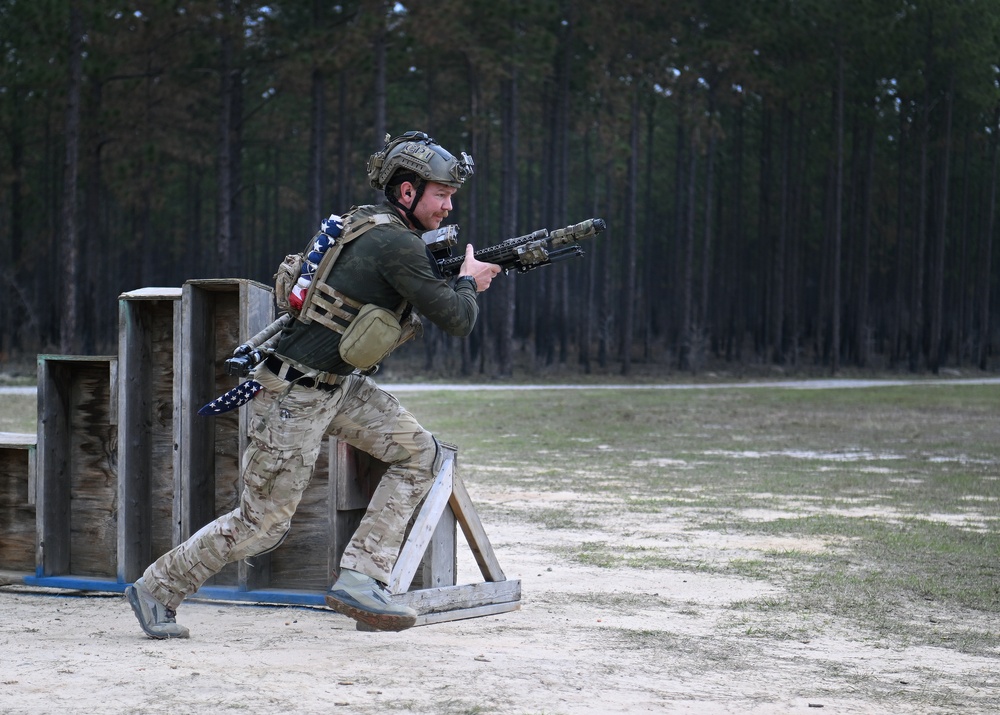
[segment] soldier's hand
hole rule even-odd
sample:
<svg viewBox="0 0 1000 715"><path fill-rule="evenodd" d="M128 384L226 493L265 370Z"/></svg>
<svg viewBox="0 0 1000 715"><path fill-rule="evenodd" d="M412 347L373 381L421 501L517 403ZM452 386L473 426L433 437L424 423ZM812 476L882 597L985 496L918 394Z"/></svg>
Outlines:
<svg viewBox="0 0 1000 715"><path fill-rule="evenodd" d="M500 266L490 263L483 262L478 260L474 257L474 250L472 244L467 244L465 251L465 256L458 276L470 276L474 278L476 282L478 292L482 292L488 289L493 279L501 270Z"/></svg>

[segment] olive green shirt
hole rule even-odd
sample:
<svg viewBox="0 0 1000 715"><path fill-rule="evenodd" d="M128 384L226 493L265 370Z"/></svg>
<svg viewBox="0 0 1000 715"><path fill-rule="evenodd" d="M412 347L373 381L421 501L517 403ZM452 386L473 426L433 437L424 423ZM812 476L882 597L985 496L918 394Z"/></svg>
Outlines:
<svg viewBox="0 0 1000 715"><path fill-rule="evenodd" d="M347 244L333 266L326 282L335 289L361 303L372 303L392 311L396 310L404 299L416 311L450 335L465 336L471 333L478 316L477 292L469 281L460 281L453 289L440 275L419 233L406 227L395 208L385 202L377 206L361 206L353 216L362 220L377 213L390 214L396 220L375 226ZM339 358L340 335L316 322L306 324L295 319L286 330L275 351L278 355L319 371L347 374L355 369Z"/></svg>

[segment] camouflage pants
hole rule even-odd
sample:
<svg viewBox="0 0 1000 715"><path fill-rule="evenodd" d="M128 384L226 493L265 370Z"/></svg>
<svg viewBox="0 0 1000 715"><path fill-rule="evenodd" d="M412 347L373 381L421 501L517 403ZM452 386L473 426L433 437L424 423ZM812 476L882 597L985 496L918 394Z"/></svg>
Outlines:
<svg viewBox="0 0 1000 715"><path fill-rule="evenodd" d="M227 564L270 550L281 542L311 476L325 435L332 435L391 465L379 483L365 516L344 552L340 567L360 571L386 584L396 560L408 522L434 480L438 444L392 396L363 375L348 375L332 392L291 385L261 368L254 377L265 387L251 403L254 412L250 441L242 461L244 486L238 507L201 528L182 544L159 558L146 569L142 579L156 598L173 609Z"/></svg>

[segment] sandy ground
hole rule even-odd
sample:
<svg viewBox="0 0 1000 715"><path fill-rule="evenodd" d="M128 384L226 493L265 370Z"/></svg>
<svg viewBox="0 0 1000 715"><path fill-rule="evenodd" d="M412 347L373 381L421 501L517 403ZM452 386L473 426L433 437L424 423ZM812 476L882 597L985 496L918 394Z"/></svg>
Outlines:
<svg viewBox="0 0 1000 715"><path fill-rule="evenodd" d="M195 713L235 711L249 713L823 713L988 713L1000 709L1000 680L996 658L967 656L950 650L894 644L857 631L826 614L798 615L786 626L814 634L804 641L757 635L737 603L781 594L764 582L685 572L585 567L553 556L551 547L630 533L636 544L651 539L706 558L744 557L754 551L794 545L692 532L685 514L642 515L643 523L628 523L632 515L611 513L599 532L548 530L525 523L486 524L506 576L522 580L522 608L511 613L419 627L400 633L358 632L351 620L325 609L243 605L191 599L182 606L177 619L192 630L190 640L154 641L143 636L127 604L117 596L30 590L22 586L0 587L0 713L101 712ZM472 493L478 503L513 506L536 495ZM459 564L460 582L478 580L474 563L463 547ZM823 548L823 544L803 541L796 548Z"/></svg>
<svg viewBox="0 0 1000 715"><path fill-rule="evenodd" d="M694 572L587 567L558 555L560 547L607 540L672 549L679 560L749 558L768 549L825 549L827 544L790 539L785 543L695 530L700 515L677 510L659 514L624 513L609 507L604 522L587 532L488 518L488 514L518 513L519 506L544 495L509 492L487 493L469 485L506 576L522 580L522 609L501 615L423 626L400 633L358 632L351 620L324 609L242 605L189 599L177 616L193 633L189 640L155 641L144 637L124 599L116 596L32 590L22 586L0 586L0 713L387 713L735 713L866 713L1000 713L1000 655L975 657L948 649L918 646L881 638L825 613L792 614L757 623L745 601L781 597L780 589L765 582ZM913 617L961 620L980 630L1000 632L997 614L918 614ZM480 580L472 558L463 547L459 561L460 583ZM543 498L570 503L580 495L546 494ZM774 636L780 632L810 634L800 639Z"/></svg>

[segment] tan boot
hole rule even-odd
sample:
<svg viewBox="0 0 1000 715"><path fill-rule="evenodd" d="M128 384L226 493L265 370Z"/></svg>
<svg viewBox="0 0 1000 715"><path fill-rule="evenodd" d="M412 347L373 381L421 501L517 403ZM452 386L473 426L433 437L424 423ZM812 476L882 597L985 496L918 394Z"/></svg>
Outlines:
<svg viewBox="0 0 1000 715"><path fill-rule="evenodd" d="M157 639L178 638L189 638L189 632L187 628L176 623L174 610L165 606L156 600L140 579L126 588L125 595L133 610L143 630L149 637Z"/></svg>
<svg viewBox="0 0 1000 715"><path fill-rule="evenodd" d="M407 606L393 603L390 595L381 584L365 574L347 569L343 569L338 579L325 597L326 604L332 609L377 630L398 631L412 627L415 623L417 612Z"/></svg>

